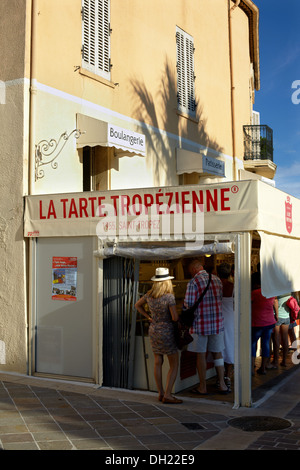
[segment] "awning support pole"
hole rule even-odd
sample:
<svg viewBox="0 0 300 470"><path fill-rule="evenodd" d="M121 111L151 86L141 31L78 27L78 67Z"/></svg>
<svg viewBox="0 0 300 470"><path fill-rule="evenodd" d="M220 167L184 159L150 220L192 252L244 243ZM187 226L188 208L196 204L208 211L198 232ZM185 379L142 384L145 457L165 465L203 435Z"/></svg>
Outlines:
<svg viewBox="0 0 300 470"><path fill-rule="evenodd" d="M235 398L234 409L240 406L251 407L251 278L251 234L248 232L236 235L235 252L235 348Z"/></svg>

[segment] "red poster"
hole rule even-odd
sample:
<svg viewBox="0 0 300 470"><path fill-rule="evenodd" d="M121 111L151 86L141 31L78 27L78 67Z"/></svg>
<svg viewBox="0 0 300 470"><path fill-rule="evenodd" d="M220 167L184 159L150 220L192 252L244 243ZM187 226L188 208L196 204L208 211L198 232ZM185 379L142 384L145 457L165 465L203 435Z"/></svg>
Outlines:
<svg viewBox="0 0 300 470"><path fill-rule="evenodd" d="M52 257L52 300L77 301L77 257Z"/></svg>

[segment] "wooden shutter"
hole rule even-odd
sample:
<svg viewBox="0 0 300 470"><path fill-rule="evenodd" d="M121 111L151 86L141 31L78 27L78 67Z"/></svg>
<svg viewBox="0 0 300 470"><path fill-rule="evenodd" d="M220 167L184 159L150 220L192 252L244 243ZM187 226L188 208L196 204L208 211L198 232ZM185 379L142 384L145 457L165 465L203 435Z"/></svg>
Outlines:
<svg viewBox="0 0 300 470"><path fill-rule="evenodd" d="M83 33L83 49L82 53L83 61L83 67L110 80L110 0L83 0Z"/></svg>
<svg viewBox="0 0 300 470"><path fill-rule="evenodd" d="M196 106L195 105L194 76L194 43L192 37L179 28L177 28L176 33L177 61L177 89L178 109L191 115L195 115Z"/></svg>

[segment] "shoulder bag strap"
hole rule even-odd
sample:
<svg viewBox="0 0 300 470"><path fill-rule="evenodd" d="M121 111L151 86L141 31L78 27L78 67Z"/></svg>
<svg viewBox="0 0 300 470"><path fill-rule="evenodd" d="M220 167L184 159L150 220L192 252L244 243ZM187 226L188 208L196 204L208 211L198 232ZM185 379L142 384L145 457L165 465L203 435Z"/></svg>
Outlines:
<svg viewBox="0 0 300 470"><path fill-rule="evenodd" d="M208 289L211 281L211 273L209 273L209 278L208 283L204 290L201 294L199 298L195 303L193 307L197 308L199 304L200 304Z"/></svg>

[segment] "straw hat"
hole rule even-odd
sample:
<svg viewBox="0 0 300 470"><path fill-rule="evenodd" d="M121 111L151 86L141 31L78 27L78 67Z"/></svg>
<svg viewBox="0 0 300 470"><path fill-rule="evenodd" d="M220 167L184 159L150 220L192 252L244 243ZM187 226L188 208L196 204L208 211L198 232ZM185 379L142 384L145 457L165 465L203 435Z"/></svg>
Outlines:
<svg viewBox="0 0 300 470"><path fill-rule="evenodd" d="M170 276L169 273L169 268L159 267L157 268L156 269L155 276L150 279L153 281L163 281L167 280L174 279L174 276Z"/></svg>

